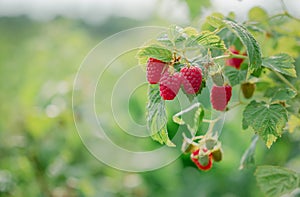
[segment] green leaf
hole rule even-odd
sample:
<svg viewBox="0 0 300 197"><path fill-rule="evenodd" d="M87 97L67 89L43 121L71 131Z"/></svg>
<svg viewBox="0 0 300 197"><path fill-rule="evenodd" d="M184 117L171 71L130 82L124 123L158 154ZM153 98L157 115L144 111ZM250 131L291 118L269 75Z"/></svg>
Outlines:
<svg viewBox="0 0 300 197"><path fill-rule="evenodd" d="M294 63L294 59L290 56L289 55L284 53L281 53L279 54L265 58L263 58L262 65L265 67L277 72L293 77L297 77L295 67L293 63Z"/></svg>
<svg viewBox="0 0 300 197"><path fill-rule="evenodd" d="M299 188L300 180L299 174L289 169L277 166L259 166L256 170L255 174L257 182L259 186L265 195L271 197L278 197L284 195L282 194L287 194L298 188Z"/></svg>
<svg viewBox="0 0 300 197"><path fill-rule="evenodd" d="M232 31L240 40L246 48L248 57L249 59L249 68L250 73L254 73L252 72L259 70L261 67L262 61L261 54L261 50L258 43L249 31L243 26L232 21L227 20L223 20L223 21L228 29Z"/></svg>
<svg viewBox="0 0 300 197"><path fill-rule="evenodd" d="M199 123L203 121L202 120L204 116L204 110L200 103L196 103L194 104L188 108L179 112L173 116L173 121L178 124L181 125L186 125L191 134L195 135L198 129Z"/></svg>
<svg viewBox="0 0 300 197"><path fill-rule="evenodd" d="M226 66L225 69L225 74L229 81L232 87L233 86L234 86L239 84L244 81L245 81L247 73L247 71L245 70L238 70L232 67L228 66Z"/></svg>
<svg viewBox="0 0 300 197"><path fill-rule="evenodd" d="M248 16L249 20L252 21L261 22L265 22L267 21L269 16L268 15L266 11L260 7L254 7L249 11Z"/></svg>
<svg viewBox="0 0 300 197"><path fill-rule="evenodd" d="M174 47L175 46L178 50L178 48L182 48L183 47L185 42L187 38L187 34L185 32L184 34L184 29L181 27L174 25L169 27L168 36L171 41L172 41Z"/></svg>
<svg viewBox="0 0 300 197"><path fill-rule="evenodd" d="M297 92L295 90L288 88L280 88L278 89L277 89L275 93L272 97L272 102L275 101L282 101L289 100L293 98L297 95Z"/></svg>
<svg viewBox="0 0 300 197"><path fill-rule="evenodd" d="M219 13L212 13L211 15L206 17L206 19L203 24L201 28L202 30L206 30L213 31L216 29L220 28L226 24L221 20L224 18L223 14Z"/></svg>
<svg viewBox="0 0 300 197"><path fill-rule="evenodd" d="M189 36L197 36L199 34L197 30L198 29L196 29L192 27L185 27L183 31L183 32Z"/></svg>
<svg viewBox="0 0 300 197"><path fill-rule="evenodd" d="M172 59L172 52L169 50L165 48L158 46L153 46L155 45L151 46L145 47L139 50L137 54L138 59L140 59L140 62L144 62L145 63L144 61L151 57L162 61L165 62L170 62Z"/></svg>
<svg viewBox="0 0 300 197"><path fill-rule="evenodd" d="M168 34L164 32L165 33L160 34L157 38L156 40L167 48L173 48L174 46L173 42L170 40Z"/></svg>
<svg viewBox="0 0 300 197"><path fill-rule="evenodd" d="M250 145L244 153L242 157L240 162L240 166L239 169L241 170L255 164L254 154L255 152L257 142L259 138L258 139L258 135L254 135L253 137Z"/></svg>
<svg viewBox="0 0 300 197"><path fill-rule="evenodd" d="M282 131L285 126L287 121L288 121L288 117L286 109L282 105L278 104L268 104L264 102L257 102L253 100L253 101L248 104L245 109L243 113L243 129L247 129L250 125L255 132L259 134L265 142L269 149L274 141L275 142L278 137L281 137Z"/></svg>
<svg viewBox="0 0 300 197"><path fill-rule="evenodd" d="M187 3L190 13L191 18L195 18L197 16L201 13L201 8L204 7L209 7L210 5L210 1L208 0L194 1L196 0L185 0L186 4Z"/></svg>
<svg viewBox="0 0 300 197"><path fill-rule="evenodd" d="M220 37L216 35L211 32L207 31L202 31L204 32L200 32L200 34L195 39L195 41L200 45L209 48L215 48L224 50L226 49L225 45L223 41Z"/></svg>
<svg viewBox="0 0 300 197"><path fill-rule="evenodd" d="M159 86L157 84L155 85L149 85L148 95L147 114L147 127L151 134L152 139L156 140L157 141L162 144L165 144L169 146L175 146L171 141L168 136L167 127L167 116L166 111L165 102L160 96L159 90Z"/></svg>

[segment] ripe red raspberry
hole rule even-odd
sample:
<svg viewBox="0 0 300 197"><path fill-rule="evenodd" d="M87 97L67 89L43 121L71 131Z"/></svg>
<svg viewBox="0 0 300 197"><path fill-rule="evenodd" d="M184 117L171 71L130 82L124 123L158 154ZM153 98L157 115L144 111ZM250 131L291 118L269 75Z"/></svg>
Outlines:
<svg viewBox="0 0 300 197"><path fill-rule="evenodd" d="M235 58L228 58L225 63L227 64L225 65L231 66L237 69L240 69L240 67L242 63L244 60L245 59ZM232 46L228 49L234 54L240 54L240 50L239 52L237 49L236 50L234 46ZM244 55L246 55L245 52Z"/></svg>
<svg viewBox="0 0 300 197"><path fill-rule="evenodd" d="M212 105L215 110L223 111L225 110L228 103L231 97L232 91L231 85L230 87L229 85L223 86L218 86L214 85L212 88L210 98Z"/></svg>
<svg viewBox="0 0 300 197"><path fill-rule="evenodd" d="M229 85L225 85L226 97L226 105L227 105L231 98L232 94L232 87Z"/></svg>
<svg viewBox="0 0 300 197"><path fill-rule="evenodd" d="M195 94L199 91L202 81L202 72L201 68L193 66L189 66L191 67L183 67L180 72L181 72L182 76L182 80L184 91L188 94Z"/></svg>
<svg viewBox="0 0 300 197"><path fill-rule="evenodd" d="M164 72L160 80L160 96L165 100L173 100L176 96L180 88L181 84L181 77L180 73L175 73L172 75L168 73L170 72Z"/></svg>
<svg viewBox="0 0 300 197"><path fill-rule="evenodd" d="M150 84L157 84L159 81L161 77L163 72L166 65L165 63L159 60L153 58L149 58L147 65L147 79Z"/></svg>

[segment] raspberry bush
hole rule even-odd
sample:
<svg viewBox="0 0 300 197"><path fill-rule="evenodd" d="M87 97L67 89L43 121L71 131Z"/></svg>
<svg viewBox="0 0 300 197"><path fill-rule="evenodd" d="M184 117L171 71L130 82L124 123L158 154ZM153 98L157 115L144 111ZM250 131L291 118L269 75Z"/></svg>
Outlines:
<svg viewBox="0 0 300 197"><path fill-rule="evenodd" d="M236 22L232 16L224 16L217 13L207 17L201 27L181 27L174 25L140 48L137 55L140 63L145 64L148 60L147 69L147 75L149 83L147 114L148 130L152 133L152 138L160 143L170 146L176 146L169 137L167 127L168 115L165 102L171 102L180 94L185 95L191 105L172 116L175 123L185 126L187 131L182 133L183 141L181 149L183 153L190 154L190 158L197 168L205 171L213 169L213 162L219 162L224 157L220 139L221 128L215 127L228 111L236 107L243 108L243 119L241 123L244 130L253 130L252 141L240 161L240 170L254 164L254 155L256 144L259 139L264 141L265 145L269 148L281 137L284 132L292 132L300 123L298 92L300 88L299 84L292 85L291 81L297 76L294 64L293 54L286 52L279 52L275 50L262 51L261 45L269 43L272 38L276 43L278 29L270 23L264 24L252 13L261 12L266 13L260 8L253 8L250 12L250 20L242 24ZM285 168L270 166L258 166L256 173L258 184L267 195L276 196L289 192L298 187L298 185L288 186L288 182L292 180L300 181L300 176ZM273 178L281 181L271 184L268 180ZM207 131L203 129L202 124L209 124ZM277 16L264 19L275 21ZM203 100L204 95L208 95L207 99L209 104ZM288 13L282 14L294 20ZM188 119L182 118L189 113ZM158 69L157 62L161 64ZM178 99L182 99L181 95Z"/></svg>

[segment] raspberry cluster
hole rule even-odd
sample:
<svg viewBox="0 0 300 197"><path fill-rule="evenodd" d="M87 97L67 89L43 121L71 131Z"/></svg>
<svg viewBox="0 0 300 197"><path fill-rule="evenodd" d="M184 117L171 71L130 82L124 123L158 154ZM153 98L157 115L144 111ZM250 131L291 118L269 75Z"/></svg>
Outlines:
<svg viewBox="0 0 300 197"><path fill-rule="evenodd" d="M160 87L160 96L165 100L173 100L176 96L182 84L185 93L193 95L198 93L200 89L202 81L202 72L201 68L194 66L186 66L181 69L180 72L170 71L168 64L159 60L153 58L149 58L147 65L147 79L150 84L155 84L159 83Z"/></svg>

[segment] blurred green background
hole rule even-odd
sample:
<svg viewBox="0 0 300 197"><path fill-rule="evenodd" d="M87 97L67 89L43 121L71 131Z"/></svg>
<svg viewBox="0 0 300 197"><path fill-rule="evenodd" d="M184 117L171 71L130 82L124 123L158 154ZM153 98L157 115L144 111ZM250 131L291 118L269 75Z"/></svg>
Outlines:
<svg viewBox="0 0 300 197"><path fill-rule="evenodd" d="M132 1L18 1L0 0L0 113L0 196L90 196L117 197L171 196L177 197L186 196L196 197L213 196L233 197L238 196L262 196L253 176L254 168L238 171L241 156L250 143L253 131L242 131L240 109L235 110L229 114L221 136L224 152L224 160L220 163L216 163L211 171L207 172L198 171L185 154L171 164L158 170L141 173L132 173L120 171L105 165L92 156L83 145L74 125L71 102L73 81L78 68L86 55L93 47L108 36L129 28L148 25L168 26L173 23L183 26L189 24L199 27L205 16L214 11L224 12L237 11L237 19L243 22L247 17L247 11L256 4L265 7L271 13L280 11L280 1L274 1L229 1L225 3L221 1L164 0ZM256 153L257 164L286 165L289 160L289 166L299 170L299 136L285 135L268 151L260 141ZM137 105L130 110L136 118L144 109L143 105ZM296 14L297 1L290 3L291 10ZM158 147L159 145L149 140L149 144L144 146ZM138 95L137 100L144 100L146 95ZM298 50L295 56L300 56Z"/></svg>

